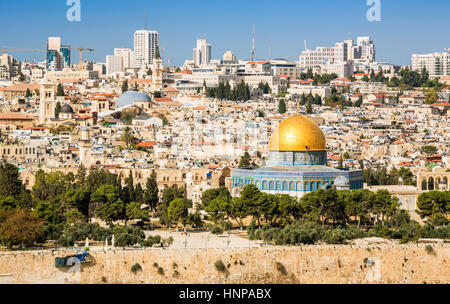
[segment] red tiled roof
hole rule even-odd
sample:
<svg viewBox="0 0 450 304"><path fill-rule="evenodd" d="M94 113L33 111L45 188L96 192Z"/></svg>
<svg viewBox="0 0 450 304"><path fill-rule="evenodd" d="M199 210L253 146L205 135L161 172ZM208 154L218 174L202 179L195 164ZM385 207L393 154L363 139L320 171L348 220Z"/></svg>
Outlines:
<svg viewBox="0 0 450 304"><path fill-rule="evenodd" d="M157 102L171 102L174 101L170 98L154 98L154 101Z"/></svg>
<svg viewBox="0 0 450 304"><path fill-rule="evenodd" d="M153 147L156 143L157 142L142 142L137 145L138 147L147 148Z"/></svg>

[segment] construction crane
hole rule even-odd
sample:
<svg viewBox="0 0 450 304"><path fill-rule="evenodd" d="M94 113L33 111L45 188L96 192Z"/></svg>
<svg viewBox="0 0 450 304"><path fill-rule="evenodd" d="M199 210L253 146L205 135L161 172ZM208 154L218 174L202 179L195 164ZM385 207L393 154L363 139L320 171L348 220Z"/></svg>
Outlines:
<svg viewBox="0 0 450 304"><path fill-rule="evenodd" d="M83 58L83 51L87 51L91 52L95 51L95 49L89 48L77 47L65 46L61 46L61 48L73 50L72 49L78 50L80 52L79 63L79 69L82 70Z"/></svg>
<svg viewBox="0 0 450 304"><path fill-rule="evenodd" d="M12 50L6 48L8 47L2 47L1 51L3 56L5 53L16 52L43 52L43 50L37 49L28 49Z"/></svg>

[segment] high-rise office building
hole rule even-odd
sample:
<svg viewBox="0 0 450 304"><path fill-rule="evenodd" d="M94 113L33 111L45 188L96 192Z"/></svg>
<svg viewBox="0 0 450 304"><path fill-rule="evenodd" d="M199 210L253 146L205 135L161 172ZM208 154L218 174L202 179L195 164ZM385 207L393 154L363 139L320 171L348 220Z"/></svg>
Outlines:
<svg viewBox="0 0 450 304"><path fill-rule="evenodd" d="M358 37L357 40L357 44L356 46L358 50L358 55L359 59L365 60L369 62L374 62L375 60L375 48L373 40L369 37Z"/></svg>
<svg viewBox="0 0 450 304"><path fill-rule="evenodd" d="M125 71L125 69L133 68L134 66L133 52L131 48L115 48L114 51L114 56L120 56L122 59L122 67Z"/></svg>
<svg viewBox="0 0 450 304"><path fill-rule="evenodd" d="M134 35L134 68L141 68L144 66L150 66L153 62L156 55L156 51L159 47L159 35L157 31L151 30L137 30Z"/></svg>
<svg viewBox="0 0 450 304"><path fill-rule="evenodd" d="M211 45L207 43L206 37L205 39L197 39L197 46L193 51L193 57L194 63L196 66L207 65L210 63L211 59Z"/></svg>
<svg viewBox="0 0 450 304"><path fill-rule="evenodd" d="M61 37L49 37L47 43L47 53L46 68L49 70L61 70L70 67L71 63L71 51L70 46L61 45Z"/></svg>

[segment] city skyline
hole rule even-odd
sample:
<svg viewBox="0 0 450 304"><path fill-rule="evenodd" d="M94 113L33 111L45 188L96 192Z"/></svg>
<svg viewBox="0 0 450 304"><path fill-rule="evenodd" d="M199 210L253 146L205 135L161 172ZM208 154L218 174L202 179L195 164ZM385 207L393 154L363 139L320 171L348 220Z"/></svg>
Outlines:
<svg viewBox="0 0 450 304"><path fill-rule="evenodd" d="M432 5L426 5L418 1L397 1L393 3L382 1L382 22L369 22L366 18L366 13L369 8L364 1L353 1L346 5L345 13L334 14L339 4L326 1L326 6L295 1L282 1L274 4L264 0L256 5L249 3L228 2L230 9L226 14L220 15L216 13L220 6L216 3L206 3L202 1L196 1L191 5L185 1L180 1L175 8L169 8L157 3L148 4L143 1L135 1L129 4L114 3L110 5L104 1L94 3L82 1L82 9L81 22L70 22L66 20L67 7L64 1L47 1L38 5L30 1L22 1L20 5L16 3L0 3L0 10L9 11L29 7L23 11L21 23L14 23L10 16L5 16L0 22L2 29L8 24L16 24L15 30L10 33L4 33L1 45L11 49L34 48L43 49L48 37L54 36L61 37L65 44L94 48L96 52L86 55L86 60L105 62L106 55L111 54L114 48L132 48L134 31L145 28L160 32L160 47L164 49L164 63L171 61L171 65L182 65L184 61L191 58L196 39L206 34L212 46L212 58L220 58L228 50L232 50L239 59L247 60L251 58L252 25L256 26L256 59L268 59L270 46L271 58L284 58L288 60L298 61L306 40L310 49L320 46L327 46L346 39L353 39L358 36L371 36L377 45L377 61L387 61L397 65L411 65L411 54L416 53L441 52L450 45L440 33L439 28L444 29L446 25L445 13L450 5L446 1L434 0ZM18 53L13 55L19 59L43 61L46 55L42 53ZM405 31L408 27L416 29L413 31ZM33 23L33 30L30 36L30 27ZM271 16L267 16L266 11L271 11ZM443 9L434 10L437 5ZM23 2L30 3L23 7ZM433 14L427 12L433 9ZM42 20L42 16L49 17Z"/></svg>

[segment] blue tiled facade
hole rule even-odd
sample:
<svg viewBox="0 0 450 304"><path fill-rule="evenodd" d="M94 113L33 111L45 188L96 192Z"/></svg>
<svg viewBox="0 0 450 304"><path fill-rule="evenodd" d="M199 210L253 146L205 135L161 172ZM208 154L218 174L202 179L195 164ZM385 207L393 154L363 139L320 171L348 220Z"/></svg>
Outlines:
<svg viewBox="0 0 450 304"><path fill-rule="evenodd" d="M255 185L258 189L262 191L282 193L285 192L308 192L315 191L319 189L325 189L334 185L335 179L339 176L343 176L350 181L349 190L363 189L363 174L362 170L348 171L341 170L331 171L325 166L323 172L309 172L303 171L300 167L295 171L282 172L274 168L266 168L254 170L246 169L233 169L232 188L242 188L250 184ZM321 168L314 168L319 170Z"/></svg>

